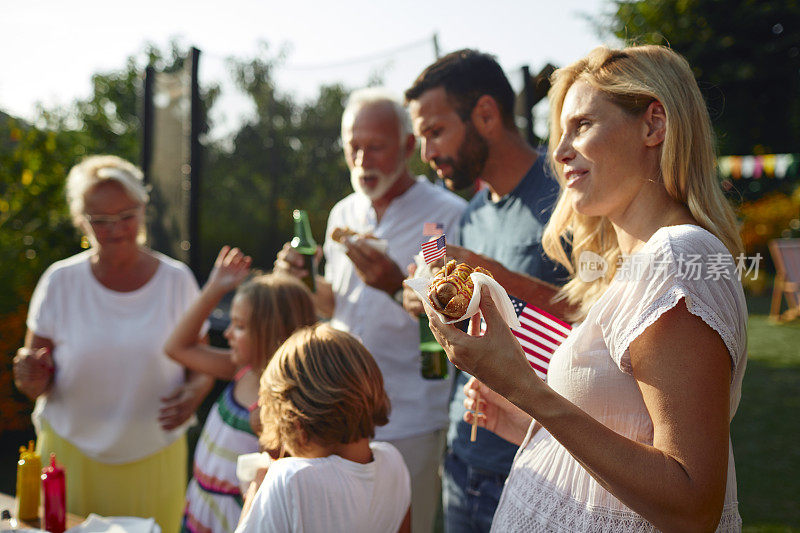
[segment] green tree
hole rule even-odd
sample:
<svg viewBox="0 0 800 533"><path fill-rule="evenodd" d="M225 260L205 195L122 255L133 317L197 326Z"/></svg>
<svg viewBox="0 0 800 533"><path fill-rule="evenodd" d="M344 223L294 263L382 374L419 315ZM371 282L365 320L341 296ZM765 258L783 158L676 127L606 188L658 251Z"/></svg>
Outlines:
<svg viewBox="0 0 800 533"><path fill-rule="evenodd" d="M256 59L231 61L231 70L237 86L254 103L255 113L231 138L230 148L225 147L226 143L209 143L205 145L207 156L201 194L201 231L204 271L210 268L217 251L223 243L238 245L253 257L256 265L269 269L278 250L291 236L293 229L291 211L297 207L308 210L316 240L322 242L328 211L350 188L339 139L339 126L346 90L338 85L321 88L316 99L305 103L297 102L292 95L281 92L275 85L274 72L280 66L281 54L271 58L265 46Z"/></svg>
<svg viewBox="0 0 800 533"><path fill-rule="evenodd" d="M38 277L49 264L80 250L77 237L71 225L63 196L64 177L70 164L81 154L73 136L35 127L9 117L0 117L0 264L3 268L3 274L0 278L0 369L0 409L5 429L18 429L28 426L30 407L21 394L12 394L11 375L11 359L23 340L27 305Z"/></svg>
<svg viewBox="0 0 800 533"><path fill-rule="evenodd" d="M275 70L281 66L283 53L271 54L266 44L253 59L230 60L231 73L239 89L252 101L256 112L227 139L215 140L205 137L205 163L202 168L200 219L202 260L201 273L209 271L218 249L224 244L238 245L254 258L257 266L269 269L280 246L291 238L293 227L291 211L297 207L308 210L316 240L322 242L329 212L334 203L352 191L339 137L341 113L349 90L340 85L323 86L312 101L302 102L279 90L274 81ZM93 75L91 96L64 108L40 109L34 126L0 115L0 260L5 270L0 282L0 347L7 371L14 351L22 342L27 305L35 283L48 264L80 251L80 236L71 226L64 196L64 179L70 167L87 154L112 153L137 163L140 159L142 80L145 65L152 64L159 70L168 71L181 68L187 51L174 42L165 53L148 44L138 55L129 57L121 69ZM16 395L13 406L7 409L3 402L11 396L10 371L0 372L0 402L4 416L11 411L22 413L18 423L27 424L29 405ZM203 105L207 113L219 93L218 85L202 88Z"/></svg>
<svg viewBox="0 0 800 533"><path fill-rule="evenodd" d="M794 0L615 0L613 12L606 27L618 38L635 42L667 45L687 58L707 99L720 143L720 154L736 154L797 152L800 145L800 3Z"/></svg>

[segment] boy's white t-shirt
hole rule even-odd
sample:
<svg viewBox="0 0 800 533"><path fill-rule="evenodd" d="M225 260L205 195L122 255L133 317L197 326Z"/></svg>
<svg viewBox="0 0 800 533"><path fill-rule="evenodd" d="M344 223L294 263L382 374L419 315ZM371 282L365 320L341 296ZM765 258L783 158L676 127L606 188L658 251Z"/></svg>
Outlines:
<svg viewBox="0 0 800 533"><path fill-rule="evenodd" d="M356 463L335 455L322 458L283 458L272 463L255 497L249 513L238 526L236 533L277 532L397 532L410 506L410 476L401 455L390 443L372 442L370 446L375 460L367 464Z"/></svg>
<svg viewBox="0 0 800 533"><path fill-rule="evenodd" d="M90 250L50 265L39 281L30 302L27 325L36 335L50 339L54 344L53 356L56 372L51 390L37 399L33 423L43 417L58 435L72 443L91 459L112 464L132 462L161 450L182 435L193 418L181 427L170 431L163 430L157 420L162 399L184 383L184 368L169 358L162 349L166 339L180 318L199 293L196 281L187 265L158 253L159 265L153 277L141 288L128 292L113 291L102 285L91 272L90 257L94 253Z"/></svg>

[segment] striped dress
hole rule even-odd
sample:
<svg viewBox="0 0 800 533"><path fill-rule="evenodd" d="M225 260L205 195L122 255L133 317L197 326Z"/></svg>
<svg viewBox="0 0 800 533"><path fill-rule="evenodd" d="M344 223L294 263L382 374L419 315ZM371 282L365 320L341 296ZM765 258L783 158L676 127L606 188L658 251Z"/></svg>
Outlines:
<svg viewBox="0 0 800 533"><path fill-rule="evenodd" d="M233 532L238 524L243 502L236 475L236 466L238 455L259 452L258 438L251 430L249 419L249 409L239 404L233 394L235 383L248 369L242 369L233 381L225 388L209 413L196 447L193 468L193 476L187 489L187 498L182 530L194 533L210 533Z"/></svg>

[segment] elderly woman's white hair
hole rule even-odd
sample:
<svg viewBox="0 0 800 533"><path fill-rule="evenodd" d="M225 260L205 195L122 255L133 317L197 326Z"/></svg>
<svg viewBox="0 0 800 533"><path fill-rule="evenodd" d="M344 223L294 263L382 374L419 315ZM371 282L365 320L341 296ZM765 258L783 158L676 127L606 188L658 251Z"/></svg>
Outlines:
<svg viewBox="0 0 800 533"><path fill-rule="evenodd" d="M77 227L85 209L84 202L86 193L99 183L111 180L122 185L131 198L146 206L149 199L148 191L143 181L143 173L136 166L121 158L113 155L94 155L86 158L72 168L68 174L66 188L67 199L73 222Z"/></svg>
<svg viewBox="0 0 800 533"><path fill-rule="evenodd" d="M412 124L410 116L401 99L395 93L388 89L383 87L368 87L353 91L350 95L346 103L342 118L342 131L344 131L345 125L351 125L357 113L366 106L383 103L389 104L392 108L395 114L398 119L401 142L404 142L408 135L413 134Z"/></svg>

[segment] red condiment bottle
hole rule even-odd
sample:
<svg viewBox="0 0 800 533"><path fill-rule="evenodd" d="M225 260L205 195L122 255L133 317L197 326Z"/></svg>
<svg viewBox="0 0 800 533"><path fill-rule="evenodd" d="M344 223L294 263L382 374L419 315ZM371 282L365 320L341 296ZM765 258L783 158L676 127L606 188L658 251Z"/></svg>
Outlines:
<svg viewBox="0 0 800 533"><path fill-rule="evenodd" d="M50 460L51 458L50 466L43 469L41 474L44 505L44 529L51 533L62 533L65 531L66 519L66 501L65 478L64 470L57 465L55 459L55 454L51 453Z"/></svg>

